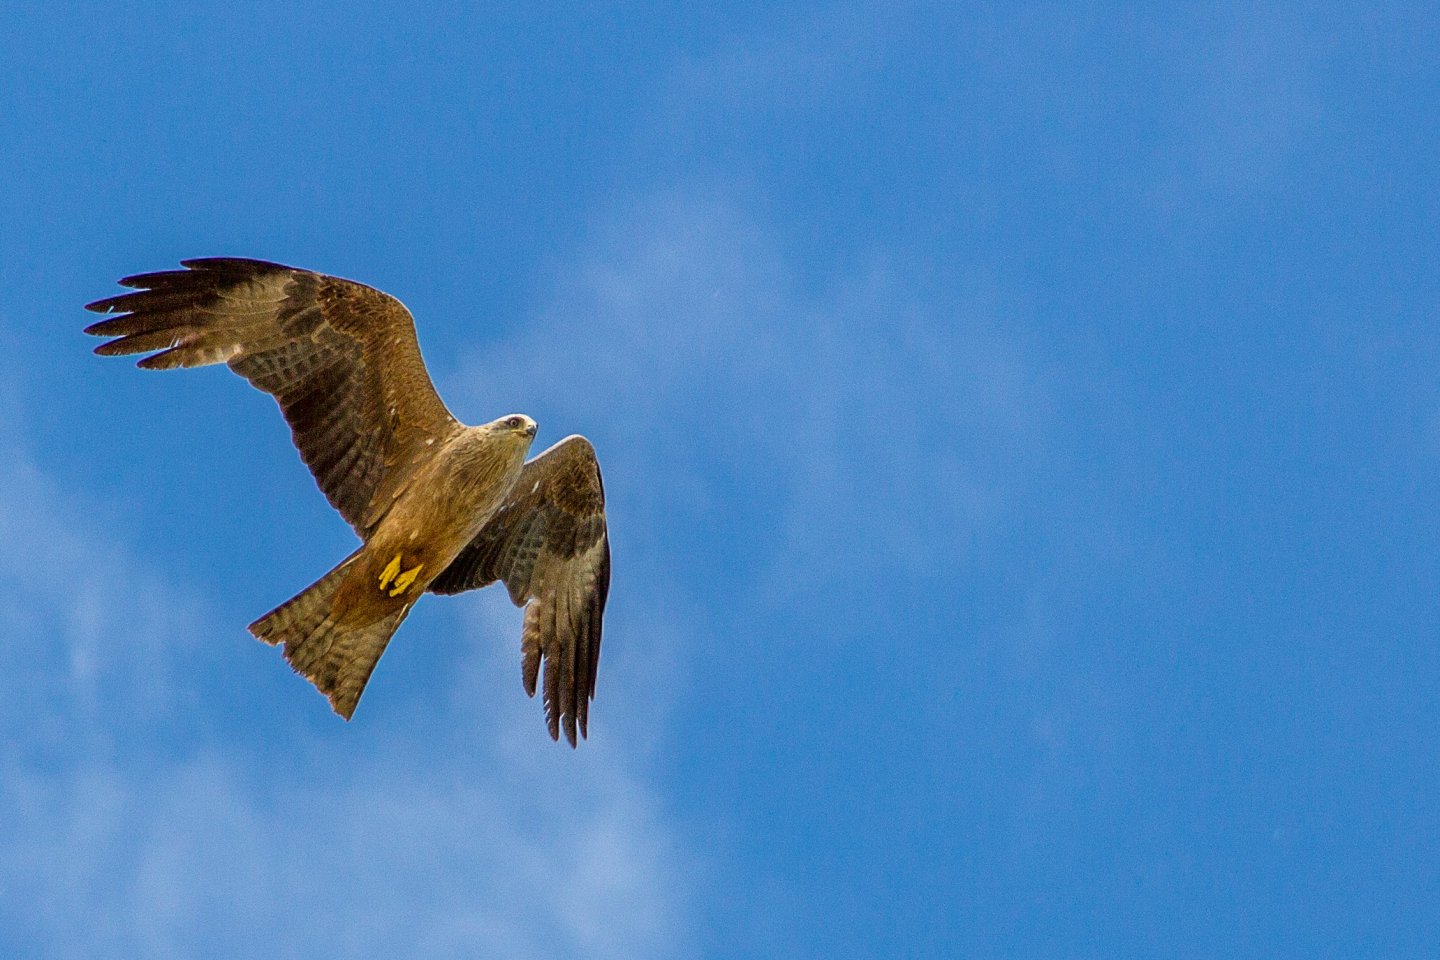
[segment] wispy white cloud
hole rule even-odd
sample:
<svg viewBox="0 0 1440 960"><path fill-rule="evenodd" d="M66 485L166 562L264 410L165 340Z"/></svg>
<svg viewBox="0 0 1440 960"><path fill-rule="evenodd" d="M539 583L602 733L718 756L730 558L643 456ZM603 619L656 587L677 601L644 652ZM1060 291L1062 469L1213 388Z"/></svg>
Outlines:
<svg viewBox="0 0 1440 960"><path fill-rule="evenodd" d="M0 771L0 948L60 957L122 954L159 957L207 955L350 956L664 957L682 952L687 936L687 864L673 827L643 776L643 757L619 737L598 737L575 752L548 743L535 705L519 695L513 625L503 651L477 645L450 676L437 676L433 711L394 723L298 729L283 747L239 729L212 735L200 660L207 608L188 587L135 576L143 567L34 462L22 437L0 435L0 482L12 495L0 508L0 571L9 593L0 618L0 732L7 744ZM499 687L502 659L504 696L528 736L492 742L487 706L467 698L487 672ZM486 610L486 600L457 608Z"/></svg>
<svg viewBox="0 0 1440 960"><path fill-rule="evenodd" d="M910 291L903 271L884 263L817 289L807 288L775 234L738 206L700 194L658 195L601 221L575 272L557 278L541 312L515 340L471 358L455 385L485 407L528 409L558 432L586 431L600 446L613 508L630 513L620 530L631 562L666 564L649 549L678 528L694 531L701 545L739 527L752 532L739 557L759 583L783 582L787 591L871 568L927 570L964 538L1003 514L1009 473L1032 449L1050 421L1044 391L1019 358L981 294L969 303L932 304ZM679 584L683 577L655 568L646 573Z"/></svg>
<svg viewBox="0 0 1440 960"><path fill-rule="evenodd" d="M596 707L606 726L616 721L627 739L647 729L663 750L681 739L642 721L671 712L684 723L690 692L755 672L767 697L794 671L796 697L820 696L815 686L864 684L854 676L820 679L807 665L838 663L844 646L868 644L867 655L888 656L895 644L896 600L959 591L965 567L979 553L974 544L1016 523L1015 491L1031 464L1048 455L1053 414L1044 384L1006 332L1005 303L984 285L957 302L933 302L912 288L903 265L878 260L854 276L808 277L779 233L735 196L679 189L600 212L589 236L546 287L514 337L471 354L443 386L469 410L531 412L549 441L573 430L594 439L605 473L617 571L606 655ZM767 926L777 903L809 904L807 893L741 859L747 840L727 849L723 825L735 799L719 795L703 804L706 823L721 823L709 847L708 876L726 878L696 897L746 913L747 929ZM708 701L744 711L745 693L733 690ZM613 699L604 686L618 675L628 682L624 699ZM953 692L932 687L923 694L944 708ZM774 706L761 709L781 723L796 717ZM499 603L476 616L512 616ZM705 717L698 723L724 726L725 717ZM502 670L512 684L513 660Z"/></svg>
<svg viewBox="0 0 1440 960"><path fill-rule="evenodd" d="M507 956L666 956L679 948L679 896L668 881L677 856L652 803L634 780L623 776L529 777L477 758L447 766L386 757L344 767L333 757L316 759L309 782L264 783L265 770L244 769L234 758L209 753L142 772L119 763L83 766L48 775L9 777L12 839L5 844L4 915L56 957L114 952L157 957L248 953L243 944L264 944L271 955L394 956L418 951L431 956L472 956L478 951Z"/></svg>
<svg viewBox="0 0 1440 960"><path fill-rule="evenodd" d="M8 601L0 607L0 623L6 642L0 645L0 682L11 688L0 699L0 724L24 734L19 742L34 744L39 737L69 738L78 733L71 721L83 721L89 747L103 740L102 712L107 708L153 712L176 693L170 686L173 646L166 638L186 633L196 617L196 599L182 590L151 582L141 565L117 546L97 538L74 500L36 465L22 441L7 428L0 432L0 488L8 493L0 509L0 579L7 585Z"/></svg>

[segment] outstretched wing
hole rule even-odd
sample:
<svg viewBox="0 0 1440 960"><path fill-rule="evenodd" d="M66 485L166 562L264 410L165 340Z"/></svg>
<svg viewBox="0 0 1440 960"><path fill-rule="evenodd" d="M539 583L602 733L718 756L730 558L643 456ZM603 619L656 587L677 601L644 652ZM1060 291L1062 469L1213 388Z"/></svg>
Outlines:
<svg viewBox="0 0 1440 960"><path fill-rule="evenodd" d="M534 696L542 655L544 659L544 701L551 739L557 739L562 721L568 742L575 746L577 721L581 737L587 735L588 703L594 696L604 611L610 579L610 559L601 475L592 445L583 437L570 436L526 464L508 499L474 539L428 588L434 593L453 594L503 580L515 605L526 606L522 639L522 674L527 694Z"/></svg>
<svg viewBox="0 0 1440 960"><path fill-rule="evenodd" d="M90 311L124 314L89 325L87 333L115 338L95 349L101 355L151 353L137 364L147 370L224 363L258 388L274 396L292 430L294 443L330 502L363 537L379 522L416 462L432 454L433 447L460 427L438 396L423 363L410 314L397 299L358 283L267 262L234 257L182 260L185 269L126 277L119 283L139 290L88 304Z"/></svg>

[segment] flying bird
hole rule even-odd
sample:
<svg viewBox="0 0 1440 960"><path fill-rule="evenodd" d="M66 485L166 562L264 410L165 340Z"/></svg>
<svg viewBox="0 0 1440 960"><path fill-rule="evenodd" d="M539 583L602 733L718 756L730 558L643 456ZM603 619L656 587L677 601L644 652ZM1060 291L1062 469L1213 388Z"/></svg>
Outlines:
<svg viewBox="0 0 1440 960"><path fill-rule="evenodd" d="M362 545L314 584L250 625L252 635L282 648L288 663L327 696L334 711L348 720L389 640L423 593L453 594L503 581L514 604L523 607L522 681L533 697L543 664L543 701L551 739L587 737L589 701L593 698L611 569L601 474L591 442L570 436L526 461L538 425L530 417L515 413L476 427L457 422L439 397L422 360L411 314L396 298L359 283L264 261L236 258L182 260L183 269L136 275L118 281L133 291L91 303L86 309L116 315L85 328L88 334L113 338L95 349L102 356L148 353L137 366L157 370L222 363L277 400L299 452L325 496L360 536Z"/></svg>

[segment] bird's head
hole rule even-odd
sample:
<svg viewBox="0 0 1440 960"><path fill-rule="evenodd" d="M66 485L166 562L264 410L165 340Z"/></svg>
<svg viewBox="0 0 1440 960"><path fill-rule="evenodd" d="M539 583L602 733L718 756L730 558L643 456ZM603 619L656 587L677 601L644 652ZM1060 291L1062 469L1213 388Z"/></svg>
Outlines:
<svg viewBox="0 0 1440 960"><path fill-rule="evenodd" d="M512 414L500 418L492 422L489 426L499 433L510 435L523 440L527 446L534 438L538 428L536 423L531 417L521 414Z"/></svg>

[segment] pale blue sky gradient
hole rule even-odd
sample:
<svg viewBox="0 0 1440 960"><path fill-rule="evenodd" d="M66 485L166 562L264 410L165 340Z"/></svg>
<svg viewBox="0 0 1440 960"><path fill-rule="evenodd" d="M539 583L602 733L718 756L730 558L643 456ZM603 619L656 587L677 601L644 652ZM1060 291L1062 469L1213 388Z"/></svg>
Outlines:
<svg viewBox="0 0 1440 960"><path fill-rule="evenodd" d="M1430 4L735 4L714 12L663 2L569 6L359 3L208 5L44 3L0 10L0 396L0 955L13 956L814 958L1427 958L1440 938L1440 511L1440 271L1440 25ZM470 423L518 410L537 417L542 447L573 431L593 438L606 472L616 569L589 743L557 748L518 682L519 613L496 591L422 603L395 638L350 725L243 627L344 557L354 540L300 465L272 401L221 369L152 374L91 355L81 304L115 292L115 278L213 254L263 257L365 280L406 301L442 396Z"/></svg>

